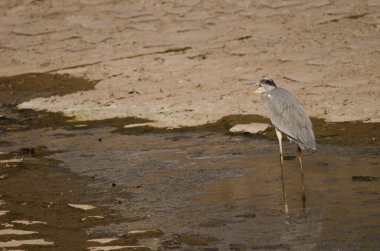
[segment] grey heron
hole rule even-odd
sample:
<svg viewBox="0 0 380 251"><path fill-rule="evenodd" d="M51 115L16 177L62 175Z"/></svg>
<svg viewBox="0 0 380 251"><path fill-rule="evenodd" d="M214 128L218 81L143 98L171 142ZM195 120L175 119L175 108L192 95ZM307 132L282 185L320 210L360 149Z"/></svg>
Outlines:
<svg viewBox="0 0 380 251"><path fill-rule="evenodd" d="M276 134L279 142L280 157L281 171L282 171L283 160L282 137L282 133L291 141L295 142L297 145L297 157L299 161L301 171L302 181L303 184L304 172L302 162L302 150L305 149L316 150L316 143L311 121L308 115L303 107L296 97L288 91L282 88L276 86L275 82L271 79L262 79L257 84L251 83L248 85L253 85L257 88L249 92L260 93L263 104L267 108L268 116L275 127ZM304 186L302 183L303 203L305 199L304 190ZM284 191L284 196L286 199L286 195Z"/></svg>

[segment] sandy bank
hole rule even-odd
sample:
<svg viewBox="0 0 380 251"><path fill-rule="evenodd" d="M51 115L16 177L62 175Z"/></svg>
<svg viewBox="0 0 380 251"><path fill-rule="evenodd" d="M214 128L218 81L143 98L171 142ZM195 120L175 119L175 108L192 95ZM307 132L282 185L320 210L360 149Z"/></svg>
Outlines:
<svg viewBox="0 0 380 251"><path fill-rule="evenodd" d="M257 80L265 75L270 76L281 86L295 93L305 106L311 116L323 118L329 121L343 121L360 120L368 122L380 122L378 101L380 97L380 23L380 3L376 1L319 1L314 3L299 0L283 2L271 1L172 1L161 2L147 1L128 3L113 1L26 1L16 4L11 1L5 1L0 4L0 64L0 77L30 72L44 72L65 73L99 82L94 90L65 95L34 99L21 104L19 108L43 109L73 115L79 120L88 120L132 116L154 120L156 126L165 127L192 126L214 121L229 114L253 114L266 115L258 96L246 96L244 83Z"/></svg>

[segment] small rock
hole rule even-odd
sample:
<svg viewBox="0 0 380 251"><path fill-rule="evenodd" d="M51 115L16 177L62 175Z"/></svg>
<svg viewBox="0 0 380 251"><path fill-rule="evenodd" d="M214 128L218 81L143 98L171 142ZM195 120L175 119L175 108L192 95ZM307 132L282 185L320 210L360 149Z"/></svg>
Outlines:
<svg viewBox="0 0 380 251"><path fill-rule="evenodd" d="M91 242L96 242L102 244L108 243L119 239L117 238L99 238L95 239L90 239L86 241Z"/></svg>
<svg viewBox="0 0 380 251"><path fill-rule="evenodd" d="M79 128L85 127L88 125L86 124L77 124L75 125L74 126L74 127Z"/></svg>
<svg viewBox="0 0 380 251"><path fill-rule="evenodd" d="M75 208L81 209L84 210L90 210L95 208L95 207L91 205L79 204L68 204L68 206Z"/></svg>
<svg viewBox="0 0 380 251"><path fill-rule="evenodd" d="M127 233L127 236L133 236L146 237L144 238L151 237L157 237L162 235L163 234L161 230L157 229L153 229L151 230L132 230Z"/></svg>
<svg viewBox="0 0 380 251"><path fill-rule="evenodd" d="M129 124L124 126L124 128L128 128L141 127L148 126L152 126L153 123L151 122L147 122L149 123L143 123Z"/></svg>
<svg viewBox="0 0 380 251"><path fill-rule="evenodd" d="M92 215L94 216L88 216L88 218L97 219L104 219L104 216L96 215Z"/></svg>
<svg viewBox="0 0 380 251"><path fill-rule="evenodd" d="M261 123L251 123L249 124L239 124L232 127L229 131L232 133L249 133L254 134L265 131L266 129L270 127L270 125L269 124Z"/></svg>
<svg viewBox="0 0 380 251"><path fill-rule="evenodd" d="M13 229L1 229L0 231L0 235L26 235L38 233L38 232L33 231L29 231Z"/></svg>
<svg viewBox="0 0 380 251"><path fill-rule="evenodd" d="M0 163L19 163L24 161L24 159L22 158L14 158L16 159L1 160L0 159Z"/></svg>
<svg viewBox="0 0 380 251"><path fill-rule="evenodd" d="M21 220L20 220L13 220L12 223L20 224L25 225L41 224L46 224L44 225L48 224L46 222L38 221Z"/></svg>

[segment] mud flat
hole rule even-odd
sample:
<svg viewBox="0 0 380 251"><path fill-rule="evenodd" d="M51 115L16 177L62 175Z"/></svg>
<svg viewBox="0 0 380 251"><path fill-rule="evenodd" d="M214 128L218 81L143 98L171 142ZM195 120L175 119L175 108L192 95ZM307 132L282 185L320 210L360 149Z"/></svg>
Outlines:
<svg viewBox="0 0 380 251"><path fill-rule="evenodd" d="M234 136L218 132L153 132L134 135L114 133L114 127L99 127L86 129L44 128L8 133L2 137L2 150L11 152L10 156L25 159L20 163L9 163L1 168L2 210L8 211L0 217L4 229L19 229L38 232L32 236L53 243L45 250L60 250L90 247L111 246L128 246L140 250L195 249L234 250L267 249L272 250L300 248L306 250L345 249L358 249L375 250L379 244L377 236L380 232L378 223L379 160L379 145L362 145L358 146L321 144L317 153L304 155L306 196L306 207L302 205L300 189L300 175L297 161L293 158L285 162L285 187L288 197L289 214L285 212L282 194L277 142L263 138L253 138L240 135ZM18 220L39 221L47 223L23 226L12 222ZM294 145L285 144L286 156L294 156ZM85 211L67 204L89 205L96 208ZM31 146L40 145L39 150L22 149L12 153L12 149ZM29 250L42 250L44 246L23 245ZM49 156L37 156L41 152L49 150ZM2 242L11 240L9 236L0 236ZM3 155L3 159L9 159L10 155ZM100 238L100 242L87 241Z"/></svg>
<svg viewBox="0 0 380 251"><path fill-rule="evenodd" d="M21 85L13 95L15 101L9 100L1 106L1 126L0 211L1 229L5 234L0 236L0 246L9 248L16 247L31 250L99 250L103 249L166 250L240 250L263 249L269 250L292 249L315 250L338 249L358 249L375 250L379 244L377 236L380 232L378 224L379 158L379 124L354 122L327 123L319 119L313 119L318 142L318 150L315 154L304 153L305 168L306 204L303 209L300 190L300 175L297 162L294 158L295 146L286 142L285 183L289 212L285 213L285 203L282 193L277 141L271 127L258 135L230 134L227 130L234 125L255 122L269 122L265 118L255 115L228 116L216 122L194 127L171 129L125 126L150 122L135 118L122 118L97 121L77 121L58 113L16 109L23 92ZM39 96L40 89L28 90L30 96ZM3 88L0 94L9 97L8 88ZM71 77L67 76L64 83L69 83ZM53 84L49 92L56 92ZM51 81L48 75L42 78Z"/></svg>

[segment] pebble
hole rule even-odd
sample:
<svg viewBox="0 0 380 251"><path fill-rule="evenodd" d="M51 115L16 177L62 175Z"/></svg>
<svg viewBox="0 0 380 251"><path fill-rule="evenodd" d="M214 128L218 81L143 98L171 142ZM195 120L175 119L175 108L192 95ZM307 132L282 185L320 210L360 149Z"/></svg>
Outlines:
<svg viewBox="0 0 380 251"><path fill-rule="evenodd" d="M269 124L261 123L252 123L248 124L239 124L232 127L229 131L232 133L246 133L257 134L257 133L265 131L266 129L270 127L270 125Z"/></svg>
<svg viewBox="0 0 380 251"><path fill-rule="evenodd" d="M68 206L75 208L81 209L86 211L89 210L94 209L95 207L91 205L79 204L68 204Z"/></svg>

